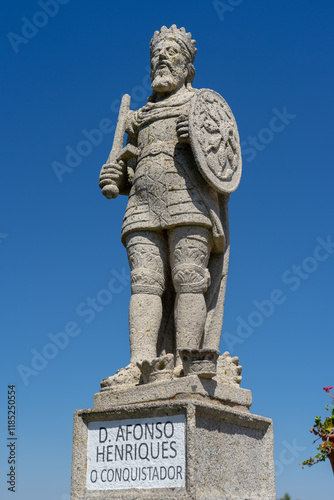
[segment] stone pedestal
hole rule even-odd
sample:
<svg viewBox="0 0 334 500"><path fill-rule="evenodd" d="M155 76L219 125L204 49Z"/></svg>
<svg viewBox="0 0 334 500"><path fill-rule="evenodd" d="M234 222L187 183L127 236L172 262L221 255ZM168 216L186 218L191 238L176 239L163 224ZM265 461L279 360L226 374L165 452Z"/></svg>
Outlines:
<svg viewBox="0 0 334 500"><path fill-rule="evenodd" d="M142 499L227 500L275 500L272 420L249 413L251 395L250 391L234 386L219 384L213 380L204 380L195 375L167 382L158 382L121 391L106 390L95 395L95 408L75 411L74 424L72 474L72 500L138 500Z"/></svg>

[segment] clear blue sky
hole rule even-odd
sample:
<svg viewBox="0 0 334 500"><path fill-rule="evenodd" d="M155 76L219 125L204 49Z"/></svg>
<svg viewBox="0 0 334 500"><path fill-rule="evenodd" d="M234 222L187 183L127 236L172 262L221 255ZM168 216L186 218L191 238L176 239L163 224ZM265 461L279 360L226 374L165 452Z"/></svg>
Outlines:
<svg viewBox="0 0 334 500"><path fill-rule="evenodd" d="M329 462L303 471L298 463L316 452L309 431L317 414L324 415L327 398L321 387L334 384L332 352L334 315L333 276L334 265L333 188L333 3L326 0L236 0L214 1L125 2L64 0L43 16L42 1L19 0L2 4L1 27L2 76L1 81L2 114L1 153L2 162L0 240L2 307L0 326L2 335L0 428L6 431L6 384L17 383L18 413L18 486L15 500L69 500L73 410L91 407L101 379L127 364L129 358L127 312L130 295L126 254L120 242L120 229L127 198L106 201L98 189L98 174L110 151L119 98L125 93L132 94L132 109L143 105L148 94L149 41L155 29L175 23L193 33L198 49L194 86L214 89L226 98L236 117L243 145L244 165L242 182L230 201L231 257L221 351L230 350L244 367L242 386L253 391L253 412L274 419L277 497L289 492L293 500L332 500L333 478ZM7 490L3 478L8 469L5 432L1 441L0 466L0 498L14 498ZM47 352L49 359L23 378L17 368L21 365L31 369L35 354ZM63 349L48 346L65 327L72 335ZM112 296L101 293L113 276L115 280ZM57 177L53 166L63 164L68 170ZM87 305L90 298L98 298L98 311ZM102 127L103 131L93 136L89 132Z"/></svg>

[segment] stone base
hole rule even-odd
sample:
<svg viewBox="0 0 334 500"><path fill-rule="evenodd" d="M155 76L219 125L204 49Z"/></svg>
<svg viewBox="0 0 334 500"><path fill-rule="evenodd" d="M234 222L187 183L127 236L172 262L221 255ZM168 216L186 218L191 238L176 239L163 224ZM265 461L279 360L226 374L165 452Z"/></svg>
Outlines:
<svg viewBox="0 0 334 500"><path fill-rule="evenodd" d="M172 379L168 381L160 381L148 384L122 388L122 386L116 389L103 389L94 396L94 409L104 410L125 405L147 402L154 402L187 398L191 395L194 399L199 399L209 403L233 407L240 410L249 412L249 408L252 403L252 395L250 390L243 389L236 385L227 385L218 383L214 380L201 378L195 375L185 377Z"/></svg>
<svg viewBox="0 0 334 500"><path fill-rule="evenodd" d="M248 408L251 402L251 395L249 391L235 387L223 386L211 380L201 380L195 375L183 379L140 386L121 393L103 391L95 396L95 409L77 410L74 416L73 453L72 470L72 500L138 500L142 499L157 500L163 499L170 500L276 500L273 452L273 437L272 420L251 414ZM177 419L184 421L184 472L183 485L178 487L151 487L160 485L159 481L152 481L150 487L140 487L126 489L120 485L113 483L113 489L91 489L86 487L87 466L88 423L99 422L98 426L111 421L132 421L134 426L137 419L154 419L154 417L163 421ZM110 453L110 461L105 467L115 467L114 456ZM146 460L143 465L148 467L154 463ZM163 464L167 466L167 461L161 460L159 466ZM104 483L108 472L104 472Z"/></svg>

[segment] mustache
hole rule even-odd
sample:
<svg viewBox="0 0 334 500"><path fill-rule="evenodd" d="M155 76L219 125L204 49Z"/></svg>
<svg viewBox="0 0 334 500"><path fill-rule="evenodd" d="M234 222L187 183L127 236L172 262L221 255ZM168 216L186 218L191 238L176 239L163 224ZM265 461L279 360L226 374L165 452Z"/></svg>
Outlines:
<svg viewBox="0 0 334 500"><path fill-rule="evenodd" d="M164 60L161 60L154 66L153 71L154 73L163 67L167 67L171 73L174 73L174 68L172 62L171 64L168 60L162 59Z"/></svg>

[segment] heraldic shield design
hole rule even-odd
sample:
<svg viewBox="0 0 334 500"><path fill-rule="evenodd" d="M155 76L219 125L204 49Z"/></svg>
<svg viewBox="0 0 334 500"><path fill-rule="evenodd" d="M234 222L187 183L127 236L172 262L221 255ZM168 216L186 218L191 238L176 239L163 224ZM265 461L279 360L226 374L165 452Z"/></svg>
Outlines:
<svg viewBox="0 0 334 500"><path fill-rule="evenodd" d="M189 115L189 134L193 153L199 170L208 183L220 193L227 194L235 191L239 184L241 176L242 166L242 162L239 135L235 119L229 106L223 98L217 93L209 89L202 89L197 92L192 100Z"/></svg>

